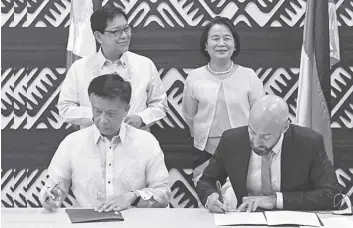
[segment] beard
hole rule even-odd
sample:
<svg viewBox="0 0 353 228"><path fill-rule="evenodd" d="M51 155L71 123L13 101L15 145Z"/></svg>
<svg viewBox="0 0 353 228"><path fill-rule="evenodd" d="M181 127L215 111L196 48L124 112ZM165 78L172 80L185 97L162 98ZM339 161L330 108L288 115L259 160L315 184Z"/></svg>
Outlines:
<svg viewBox="0 0 353 228"><path fill-rule="evenodd" d="M272 150L273 146L270 148L264 146L256 147L255 146L252 140L251 145L252 152L253 150L257 155L262 156L269 154Z"/></svg>

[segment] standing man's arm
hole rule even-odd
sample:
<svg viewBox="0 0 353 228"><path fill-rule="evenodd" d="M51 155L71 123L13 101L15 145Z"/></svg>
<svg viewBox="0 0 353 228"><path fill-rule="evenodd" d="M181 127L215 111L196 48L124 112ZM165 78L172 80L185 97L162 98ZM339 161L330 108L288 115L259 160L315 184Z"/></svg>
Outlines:
<svg viewBox="0 0 353 228"><path fill-rule="evenodd" d="M223 134L215 153L210 160L209 164L206 168L197 185L196 190L202 204L205 205L207 200L210 195L217 192L216 182L219 180L222 186L225 182L228 175L224 163L224 159L227 159L222 157L225 153L226 148L225 142L226 140Z"/></svg>
<svg viewBox="0 0 353 228"><path fill-rule="evenodd" d="M147 108L140 112L136 114L141 117L144 125L150 126L157 121L164 118L168 109L167 96L158 72L153 62L150 60L149 67L149 72L151 79L148 85L147 90Z"/></svg>
<svg viewBox="0 0 353 228"><path fill-rule="evenodd" d="M93 118L91 107L86 107L81 105L79 99L79 93L87 93L87 91L79 91L82 86L78 83L77 79L78 67L76 60L70 68L67 74L65 79L62 84L57 107L58 107L59 113L62 118L64 122L71 124L80 126L85 127L92 125L93 123L92 116Z"/></svg>
<svg viewBox="0 0 353 228"><path fill-rule="evenodd" d="M331 163L328 159L324 146L323 138L320 134L317 139L313 140L313 153L314 158L312 162L311 170L309 174L311 183L310 184L312 189L307 191L287 192L283 192L283 209L288 210L323 210L332 209L334 205L333 200L335 194L339 193L338 187L338 183L336 175L333 167Z"/></svg>

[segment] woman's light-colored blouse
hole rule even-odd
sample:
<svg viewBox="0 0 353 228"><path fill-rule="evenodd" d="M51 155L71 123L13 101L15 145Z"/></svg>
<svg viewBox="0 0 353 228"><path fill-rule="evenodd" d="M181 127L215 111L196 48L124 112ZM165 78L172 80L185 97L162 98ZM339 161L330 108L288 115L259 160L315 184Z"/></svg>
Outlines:
<svg viewBox="0 0 353 228"><path fill-rule="evenodd" d="M207 70L206 65L190 72L185 82L182 107L183 116L190 129L191 134L194 138L194 147L200 150L205 150L206 144L212 154L224 130L223 128L234 128L246 125L248 124L249 112L251 107L255 101L264 95L264 91L262 81L258 78L256 74L252 69L240 66L236 70L233 74L226 78L221 80L214 76ZM220 108L216 107L223 107L225 113L220 113ZM224 98L224 103L218 102ZM209 139L212 141L208 143ZM230 123L229 127L226 126ZM228 119L223 119L228 117Z"/></svg>

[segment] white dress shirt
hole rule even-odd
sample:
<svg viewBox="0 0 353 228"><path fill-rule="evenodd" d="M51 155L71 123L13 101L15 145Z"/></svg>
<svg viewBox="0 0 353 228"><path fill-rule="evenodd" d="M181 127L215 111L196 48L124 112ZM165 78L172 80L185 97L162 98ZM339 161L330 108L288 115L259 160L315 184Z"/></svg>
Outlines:
<svg viewBox="0 0 353 228"><path fill-rule="evenodd" d="M53 158L48 169L49 178L45 186L51 186L60 181L62 191L67 193L70 184L77 201L75 206L86 206L91 207L96 206L100 199L107 199L113 196L136 190L143 200L149 200L165 206L169 201L171 193L168 184L168 172L165 165L164 156L158 142L153 135L148 132L137 129L123 123L120 130L119 135L114 137L111 141L101 135L95 124L89 127L73 133L69 135L62 141Z"/></svg>
<svg viewBox="0 0 353 228"><path fill-rule="evenodd" d="M92 112L88 94L88 86L92 79L100 75L117 72L123 78L131 83L132 91L129 114L136 114L140 116L145 124L149 126L155 122L165 117L168 109L167 101L167 97L157 70L153 62L148 58L128 51L124 53L120 59L115 62L111 62L105 58L101 50L91 56L87 57L75 61L69 70L62 85L58 103L59 112L65 122L72 124L79 125L83 128L93 124L92 117Z"/></svg>
<svg viewBox="0 0 353 228"><path fill-rule="evenodd" d="M284 135L282 134L280 138L272 150L274 154L272 158L271 167L271 184L273 191L276 195L277 200L276 204L276 208L281 209L283 208L283 197L280 186L281 186L281 156L283 139ZM261 172L262 156L257 155L253 150L251 153L248 170L246 186L249 196L261 196L262 194ZM225 192L224 194L225 200L232 201L236 200L235 194L228 177L227 180L221 190Z"/></svg>

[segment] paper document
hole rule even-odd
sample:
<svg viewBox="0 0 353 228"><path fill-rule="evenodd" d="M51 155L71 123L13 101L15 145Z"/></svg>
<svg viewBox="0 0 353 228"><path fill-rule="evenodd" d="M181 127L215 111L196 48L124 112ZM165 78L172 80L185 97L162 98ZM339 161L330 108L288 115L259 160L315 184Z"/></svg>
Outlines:
<svg viewBox="0 0 353 228"><path fill-rule="evenodd" d="M325 218L321 219L324 225L322 228L352 228L353 226L353 220L346 218L342 217L339 217L335 218ZM311 228L313 227L305 226L300 226L300 228Z"/></svg>
<svg viewBox="0 0 353 228"><path fill-rule="evenodd" d="M252 213L244 212L228 212L224 214L214 214L215 221L215 225L217 226L238 225L267 225L266 219L263 213L261 212L250 212Z"/></svg>
<svg viewBox="0 0 353 228"><path fill-rule="evenodd" d="M305 226L320 227L321 225L316 213L314 212L310 212L288 211L266 211L265 214L267 220L267 224L270 226L281 225L298 225Z"/></svg>
<svg viewBox="0 0 353 228"><path fill-rule="evenodd" d="M322 221L324 225L325 228L338 228L336 227L343 228L352 228L353 226L353 220L346 218L342 217L339 217L335 218L330 218L322 219Z"/></svg>

